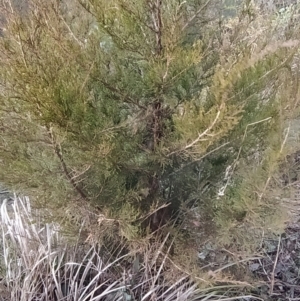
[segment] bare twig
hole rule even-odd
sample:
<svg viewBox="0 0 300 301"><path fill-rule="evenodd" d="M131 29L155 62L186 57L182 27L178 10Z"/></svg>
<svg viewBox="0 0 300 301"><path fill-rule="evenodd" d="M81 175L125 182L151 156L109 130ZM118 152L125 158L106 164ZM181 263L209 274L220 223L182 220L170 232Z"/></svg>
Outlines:
<svg viewBox="0 0 300 301"><path fill-rule="evenodd" d="M162 79L164 83L167 77L169 72L169 68L170 64L173 59L172 57L168 56L167 57L166 65L166 69L164 74L162 78Z"/></svg>
<svg viewBox="0 0 300 301"><path fill-rule="evenodd" d="M289 126L286 132L283 142L282 142L279 154L282 154L284 146L285 146L289 133L290 129L290 126ZM271 179L271 176L269 176L265 184L264 188L262 192L259 196L259 197L260 202L268 186Z"/></svg>
<svg viewBox="0 0 300 301"><path fill-rule="evenodd" d="M271 296L273 293L274 286L275 280L275 271L277 264L280 251L279 253L279 251L281 243L281 235L279 238L277 247L277 251L274 263L273 268L271 275L270 292L269 292Z"/></svg>
<svg viewBox="0 0 300 301"><path fill-rule="evenodd" d="M82 94L82 92L88 80L93 69L95 64L95 60L94 60L90 67L88 72L81 86L80 90L80 94Z"/></svg>
<svg viewBox="0 0 300 301"><path fill-rule="evenodd" d="M82 48L85 45L77 38L72 30L63 17L64 16L59 15L59 17L62 21L68 30L70 34L79 46Z"/></svg>
<svg viewBox="0 0 300 301"><path fill-rule="evenodd" d="M145 110L147 110L147 107L144 106L139 103L139 101L135 100L128 95L125 95L115 87L111 86L110 84L103 80L101 80L101 83L108 89L112 92L116 94L126 103L132 104L137 106L139 108Z"/></svg>
<svg viewBox="0 0 300 301"><path fill-rule="evenodd" d="M190 148L200 141L203 137L208 135L208 134L215 125L217 121L219 118L221 111L218 111L216 116L213 122L212 123L205 131L198 135L198 137L192 142L185 147L185 150Z"/></svg>
<svg viewBox="0 0 300 301"><path fill-rule="evenodd" d="M215 274L219 273L224 270L232 266L237 265L244 262L247 262L255 260L261 259L261 257L250 257L252 258L248 258L229 263L218 269L212 272Z"/></svg>
<svg viewBox="0 0 300 301"><path fill-rule="evenodd" d="M269 117L262 120L248 124L247 124L241 143L236 159L235 159L230 173L227 178L227 180L225 184L222 188L222 192L218 195L224 195L225 191L228 186L233 174L238 163L243 146L243 144L246 138L248 130L249 127L252 126L268 121L272 119L272 117Z"/></svg>
<svg viewBox="0 0 300 301"><path fill-rule="evenodd" d="M198 9L198 11L196 11L196 12L185 24L182 28L182 31L184 31L189 24L199 15L204 8L208 5L211 0L208 0L205 4Z"/></svg>
<svg viewBox="0 0 300 301"><path fill-rule="evenodd" d="M88 165L84 170L78 173L73 176L72 177L73 181L74 180L79 177L83 175L85 173L90 169L91 165Z"/></svg>
<svg viewBox="0 0 300 301"><path fill-rule="evenodd" d="M154 1L149 3L150 9L152 10L151 15L153 24L153 28L155 33L156 41L156 54L159 55L161 54L163 49L162 42L162 27L163 29L162 15L161 8L162 4L162 0L156 0L154 3Z"/></svg>
<svg viewBox="0 0 300 301"><path fill-rule="evenodd" d="M158 211L169 206L171 204L169 203L165 204L164 204L159 207L154 209L154 210L143 216L138 219L139 220L144 221L152 215L156 213Z"/></svg>
<svg viewBox="0 0 300 301"><path fill-rule="evenodd" d="M217 113L215 118L209 127L203 132L198 134L198 137L193 141L184 147L183 149L174 151L168 154L168 156L170 156L176 153L185 151L190 148L192 147L200 141L201 141L203 137L209 135L209 133L215 125L217 122L219 118L221 112L220 109Z"/></svg>
<svg viewBox="0 0 300 301"><path fill-rule="evenodd" d="M21 38L20 32L18 32L18 37L19 39L17 43L19 44L22 55L22 59L26 68L27 69L28 69L28 65L26 60L26 56L24 51L23 42Z"/></svg>
<svg viewBox="0 0 300 301"><path fill-rule="evenodd" d="M175 172L170 173L169 176L170 176L179 172L185 168L191 165L196 163L197 162L201 161L208 156L220 149L229 144L231 143L229 142L227 142L223 144L206 153L202 156L201 157L194 161L190 162L179 169L174 171Z"/></svg>

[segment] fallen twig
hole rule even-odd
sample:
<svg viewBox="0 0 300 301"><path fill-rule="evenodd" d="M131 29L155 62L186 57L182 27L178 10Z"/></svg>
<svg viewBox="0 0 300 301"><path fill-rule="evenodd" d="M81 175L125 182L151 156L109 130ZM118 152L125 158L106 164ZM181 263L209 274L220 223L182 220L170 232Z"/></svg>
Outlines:
<svg viewBox="0 0 300 301"><path fill-rule="evenodd" d="M274 263L273 268L271 275L271 279L270 288L269 294L272 295L273 293L274 286L275 280L275 271L277 264L279 255L279 251L281 243L281 236L280 236L278 241L277 250L277 251Z"/></svg>

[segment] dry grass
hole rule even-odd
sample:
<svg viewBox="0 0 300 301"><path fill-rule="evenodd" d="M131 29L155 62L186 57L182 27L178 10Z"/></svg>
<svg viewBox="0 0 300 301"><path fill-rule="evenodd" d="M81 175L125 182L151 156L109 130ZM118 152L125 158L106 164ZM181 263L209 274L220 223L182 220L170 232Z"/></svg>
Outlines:
<svg viewBox="0 0 300 301"><path fill-rule="evenodd" d="M169 257L161 251L168 237L159 246L155 243L147 247L144 254L120 253L116 257L107 256L102 245L73 244L67 243L62 234L58 231L59 227L53 224L43 224L38 217L38 212L34 212L30 207L29 198L15 198L11 204L6 199L1 206L1 222L3 249L2 266L5 270L0 288L0 300L14 300L27 301L31 300L48 301L56 300L63 301L90 301L103 300L108 301L139 300L143 301L150 300L179 301L190 300L238 300L237 291L242 288L238 286L227 285L204 288L188 274L178 270L174 272L175 266L171 269ZM247 296L253 300L259 299L252 296ZM174 278L169 277L173 273Z"/></svg>

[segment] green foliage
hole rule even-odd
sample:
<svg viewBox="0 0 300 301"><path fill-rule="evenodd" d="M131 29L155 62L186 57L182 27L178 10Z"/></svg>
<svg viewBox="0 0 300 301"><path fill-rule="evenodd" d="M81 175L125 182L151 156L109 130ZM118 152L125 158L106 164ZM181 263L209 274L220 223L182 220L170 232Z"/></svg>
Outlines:
<svg viewBox="0 0 300 301"><path fill-rule="evenodd" d="M234 225L253 212L252 220L260 219L267 213L265 207L256 211L248 205L253 202L253 178L266 182L277 168L261 159L256 163L255 154L268 158L276 165L283 154L281 148L269 148L272 140L282 146L281 136L284 121L292 115L284 109L287 105L296 108L295 92L283 88L295 79L287 72L295 56L295 41L272 41L272 22L254 14L255 10L249 6L242 11L239 20L218 19L217 2L195 1L110 1L38 1L32 0L25 15L19 15L11 11L8 17L5 35L0 41L1 81L0 112L1 116L0 181L17 190L24 191L35 198L37 204L51 208L54 220L65 218L65 208L73 204L92 205L95 215L105 213L106 224L117 231L119 236L133 241L143 233L137 224L149 221L160 206L169 204L170 213L178 212L183 204L195 203L217 227L227 229L224 225L225 220ZM224 190L224 180L228 166L232 166L229 188ZM225 200L216 200L220 188L225 194ZM229 25L230 31L220 30L219 24ZM8 165L13 174L6 172Z"/></svg>

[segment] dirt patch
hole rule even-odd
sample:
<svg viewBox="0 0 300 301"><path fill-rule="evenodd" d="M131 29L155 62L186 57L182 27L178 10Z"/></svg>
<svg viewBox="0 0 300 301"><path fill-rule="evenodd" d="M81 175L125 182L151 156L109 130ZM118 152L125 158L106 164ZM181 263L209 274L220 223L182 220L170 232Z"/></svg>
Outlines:
<svg viewBox="0 0 300 301"><path fill-rule="evenodd" d="M284 234L283 234L276 239L265 240L263 244L263 250L264 258L252 262L248 265L256 278L263 281L266 284L261 287L262 292L260 293L268 295L268 300L300 300L300 222L289 226Z"/></svg>

